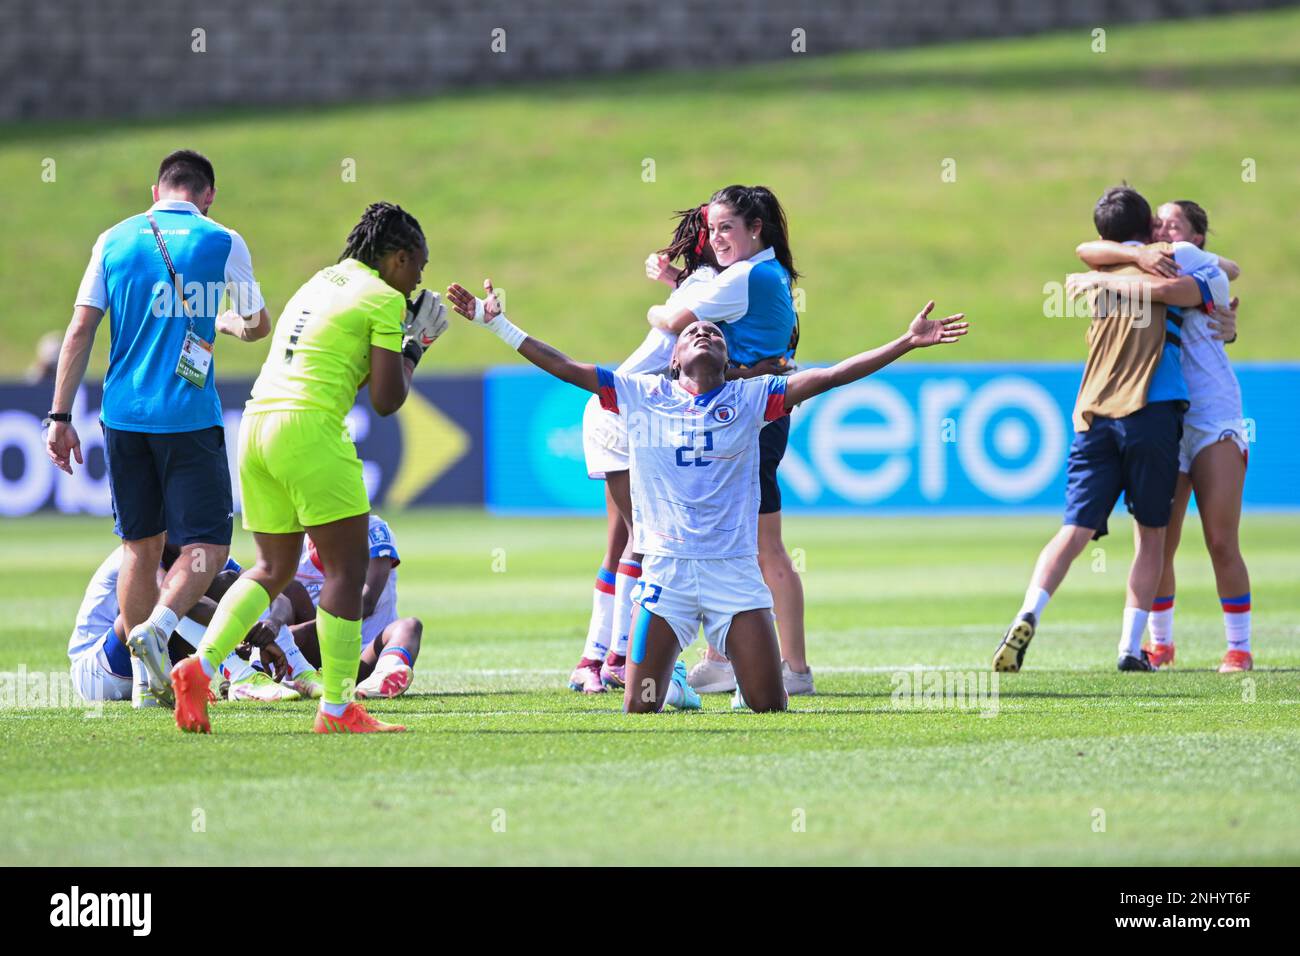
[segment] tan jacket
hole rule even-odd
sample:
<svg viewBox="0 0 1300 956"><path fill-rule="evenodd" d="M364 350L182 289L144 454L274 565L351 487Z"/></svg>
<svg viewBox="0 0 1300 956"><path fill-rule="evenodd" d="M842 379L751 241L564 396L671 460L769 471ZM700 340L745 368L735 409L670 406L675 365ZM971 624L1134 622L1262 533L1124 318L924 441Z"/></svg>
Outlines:
<svg viewBox="0 0 1300 956"><path fill-rule="evenodd" d="M1145 406L1149 387L1161 357L1166 337L1166 308L1164 304L1094 291L1090 296L1092 319L1087 333L1088 355L1073 415L1075 431L1087 431L1095 414L1116 419L1131 414ZM1103 267L1099 270L1124 274L1142 274L1135 265ZM1169 243L1157 243L1157 247L1171 250Z"/></svg>

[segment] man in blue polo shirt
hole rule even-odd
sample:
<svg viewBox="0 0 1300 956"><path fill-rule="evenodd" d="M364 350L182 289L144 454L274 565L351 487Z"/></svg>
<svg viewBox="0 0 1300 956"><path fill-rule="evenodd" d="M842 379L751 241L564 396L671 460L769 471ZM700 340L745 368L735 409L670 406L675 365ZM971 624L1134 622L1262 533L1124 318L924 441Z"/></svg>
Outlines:
<svg viewBox="0 0 1300 956"><path fill-rule="evenodd" d="M83 465L80 440L70 418L74 399L84 376L98 326L106 311L110 317L110 351L101 409L108 473L118 534L124 543L117 588L137 685L147 680L149 695L168 704L172 702L166 644L179 619L198 601L228 557L233 511L221 407L215 386L214 339L217 331L251 342L269 333L271 321L254 277L248 247L238 234L206 217L216 193L212 163L193 150L179 150L162 159L150 209L109 228L96 240L61 350L52 409L47 417L47 450L54 464L70 474L72 459ZM159 589L156 573L168 537L182 550Z"/></svg>

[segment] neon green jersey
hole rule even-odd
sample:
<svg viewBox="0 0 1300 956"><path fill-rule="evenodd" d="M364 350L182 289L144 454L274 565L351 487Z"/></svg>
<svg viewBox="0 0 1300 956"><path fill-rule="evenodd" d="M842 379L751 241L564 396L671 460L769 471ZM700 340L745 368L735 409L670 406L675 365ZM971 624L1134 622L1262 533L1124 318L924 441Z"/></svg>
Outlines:
<svg viewBox="0 0 1300 956"><path fill-rule="evenodd" d="M245 410L252 412L280 410L318 410L333 413L341 420L355 403L357 390L370 373L371 345L397 352L401 351L406 303L403 295L380 279L377 272L357 260L348 259L320 271L298 290L288 302L275 327L271 349L255 383Z"/></svg>

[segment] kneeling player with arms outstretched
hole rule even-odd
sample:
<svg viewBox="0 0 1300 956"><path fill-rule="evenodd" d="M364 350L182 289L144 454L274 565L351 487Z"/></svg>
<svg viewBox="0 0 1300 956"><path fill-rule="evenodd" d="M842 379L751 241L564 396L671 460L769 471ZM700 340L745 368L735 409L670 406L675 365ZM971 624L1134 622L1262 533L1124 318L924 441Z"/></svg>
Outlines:
<svg viewBox="0 0 1300 956"><path fill-rule="evenodd" d="M681 331L667 376L625 375L573 360L508 322L488 281L486 302L456 284L447 293L457 312L493 332L532 363L555 377L597 394L606 409L619 412L627 421L635 548L646 556L635 600L638 608L628 657L624 707L627 712L658 712L667 702L678 658L703 625L708 643L732 661L742 697L755 712L786 709L779 649L771 617L772 600L757 563L759 429L803 400L874 373L915 348L956 342L969 328L961 314L930 320L931 301L912 321L907 332L894 341L824 369L807 369L784 378L770 375L726 381L727 349L721 330L711 322L697 321Z"/></svg>

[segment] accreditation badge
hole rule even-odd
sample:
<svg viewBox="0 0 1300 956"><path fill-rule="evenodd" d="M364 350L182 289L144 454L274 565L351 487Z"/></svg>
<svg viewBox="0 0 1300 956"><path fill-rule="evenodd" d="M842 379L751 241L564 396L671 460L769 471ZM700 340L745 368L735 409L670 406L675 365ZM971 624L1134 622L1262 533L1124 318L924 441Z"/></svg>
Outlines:
<svg viewBox="0 0 1300 956"><path fill-rule="evenodd" d="M213 344L204 341L193 329L187 329L176 369L176 374L197 388L204 389L213 356Z"/></svg>

